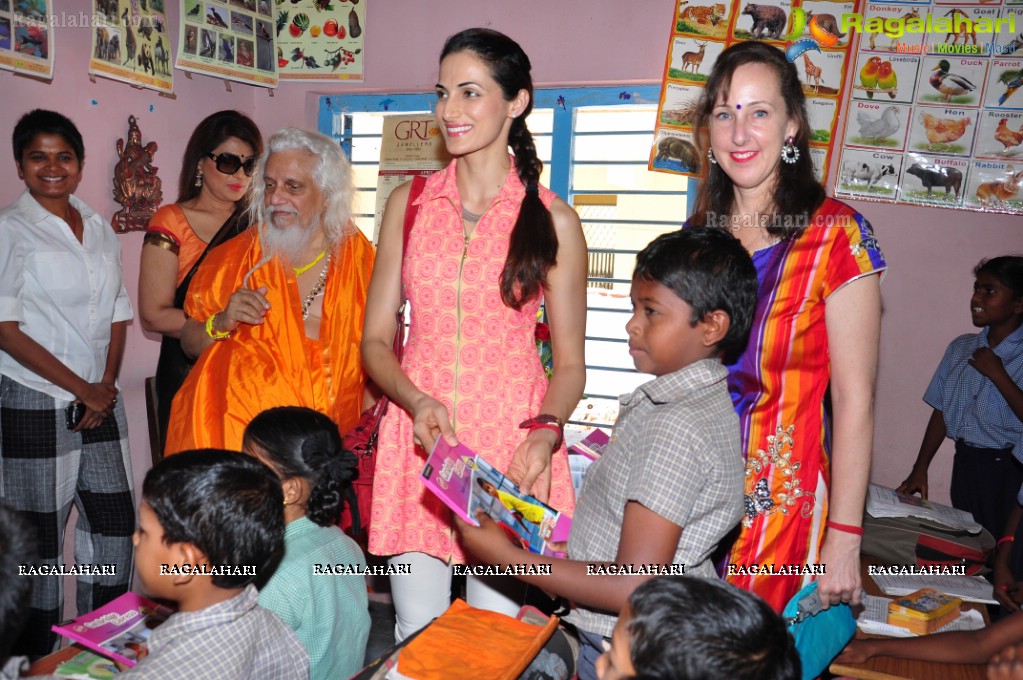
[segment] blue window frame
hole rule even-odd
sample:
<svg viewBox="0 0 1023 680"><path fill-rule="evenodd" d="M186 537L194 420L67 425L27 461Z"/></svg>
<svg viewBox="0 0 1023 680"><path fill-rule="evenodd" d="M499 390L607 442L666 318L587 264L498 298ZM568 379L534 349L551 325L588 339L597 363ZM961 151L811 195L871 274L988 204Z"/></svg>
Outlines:
<svg viewBox="0 0 1023 680"><path fill-rule="evenodd" d="M650 378L636 372L626 349L627 337L624 327L631 312L629 290L635 254L656 235L680 228L688 211L688 194L695 194L696 181L681 176L648 172L647 167L659 94L658 86L537 89L533 109L528 122L545 168L542 181L579 211L589 250L588 313L586 334L587 380L584 397L572 419L574 424L609 426L617 415L618 397ZM352 160L362 207L355 218L365 232L373 234L376 171L383 115L431 112L435 94L390 94L328 95L320 98L318 129L338 141Z"/></svg>

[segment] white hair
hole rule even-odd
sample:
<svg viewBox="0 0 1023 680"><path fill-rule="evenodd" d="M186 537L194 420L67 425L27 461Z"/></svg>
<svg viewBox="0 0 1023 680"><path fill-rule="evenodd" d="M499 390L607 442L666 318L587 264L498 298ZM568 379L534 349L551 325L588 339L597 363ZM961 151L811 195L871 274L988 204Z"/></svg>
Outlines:
<svg viewBox="0 0 1023 680"><path fill-rule="evenodd" d="M255 225L262 241L265 237L269 221L265 204L265 183L263 178L266 165L270 156L275 153L289 151L303 151L312 155L316 160L311 172L313 180L326 199L324 211L320 218L320 224L331 250L336 249L356 228L352 221L353 201L355 194L354 182L350 163L339 145L323 134L294 128L284 128L272 135L254 170L248 211L249 223ZM263 256L245 276L246 285L253 271L270 260L273 252L264 252Z"/></svg>

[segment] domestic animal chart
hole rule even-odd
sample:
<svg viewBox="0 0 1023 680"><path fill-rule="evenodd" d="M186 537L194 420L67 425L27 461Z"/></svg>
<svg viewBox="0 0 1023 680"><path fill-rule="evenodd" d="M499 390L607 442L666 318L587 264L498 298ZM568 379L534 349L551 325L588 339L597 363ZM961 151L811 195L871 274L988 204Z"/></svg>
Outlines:
<svg viewBox="0 0 1023 680"><path fill-rule="evenodd" d="M167 93L173 92L173 78L170 60L171 39L166 20L165 0L93 0L93 15L95 19L91 27L92 50L89 65L89 73Z"/></svg>
<svg viewBox="0 0 1023 680"><path fill-rule="evenodd" d="M853 64L852 86L842 139L841 171L834 184L834 195L910 204L1023 214L1023 91L1023 24L1023 0L975 0L953 3L931 0L924 2L866 3Z"/></svg>
<svg viewBox="0 0 1023 680"><path fill-rule="evenodd" d="M0 0L0 69L7 70L49 80L53 77L54 49L51 29L54 25L52 0ZM74 22L88 24L88 16L74 16ZM67 25L71 23L69 13L64 13Z"/></svg>
<svg viewBox="0 0 1023 680"><path fill-rule="evenodd" d="M765 0L761 2L734 0L725 3L714 0L677 0L663 78L659 112L648 167L653 170L699 177L706 159L697 151L694 127L696 108L712 66L723 50L733 43L750 40L760 40L785 50L792 40L804 39L810 48L802 52L791 51L792 58L803 83L811 126L811 156L819 178L823 181L835 143L838 108L846 75L851 36L841 29L839 17L857 11L863 0ZM836 41L827 48L811 41L811 24L828 33Z"/></svg>

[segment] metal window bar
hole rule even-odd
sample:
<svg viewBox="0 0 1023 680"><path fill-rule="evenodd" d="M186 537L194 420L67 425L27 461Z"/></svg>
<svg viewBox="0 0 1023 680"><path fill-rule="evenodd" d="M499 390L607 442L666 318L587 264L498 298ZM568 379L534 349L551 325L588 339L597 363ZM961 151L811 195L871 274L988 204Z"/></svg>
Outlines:
<svg viewBox="0 0 1023 680"><path fill-rule="evenodd" d="M588 289L611 293L617 285L619 291L631 284L631 272L615 272L615 264L627 267L638 250L613 242L620 229L657 233L679 228L682 220L642 219L619 212L621 198L642 202L647 197L669 199L695 192L695 181L690 180L683 191L650 188L636 189L616 185L611 191L574 182L575 170L591 168L599 173L598 165L627 172L645 167L646 160L576 158L573 150L576 140L605 136L649 138L652 130L575 130L575 112L585 107L593 106L606 108L620 104L655 104L660 96L656 86L645 86L629 92L606 88L586 88L536 91L536 109L548 108L553 111L552 132L534 132L535 139L549 138L552 159L543 159L550 170L550 187L579 209L595 198L613 199L616 211L590 219L580 211L588 246ZM350 156L353 145L379 143L380 135L355 133L352 115L362 112L383 113L413 113L431 110L434 99L433 93L417 95L365 95L322 97L320 112L320 130L336 138ZM598 360L586 365L588 380L594 376L604 388L594 382L589 388L569 422L578 426L611 427L617 411L619 391L630 381L620 382L632 374L638 382L646 381L632 367L605 365L613 362ZM628 341L623 337L610 337L604 328L591 327L585 338L587 344L605 343L605 347L620 346ZM630 310L597 303L588 305L588 311L598 316L609 314L623 315L621 321L609 325L622 330ZM376 186L358 186L358 192L373 193ZM371 161L358 161L352 164L366 168L376 164ZM374 213L361 213L362 218L372 218ZM611 382L607 376L621 376Z"/></svg>

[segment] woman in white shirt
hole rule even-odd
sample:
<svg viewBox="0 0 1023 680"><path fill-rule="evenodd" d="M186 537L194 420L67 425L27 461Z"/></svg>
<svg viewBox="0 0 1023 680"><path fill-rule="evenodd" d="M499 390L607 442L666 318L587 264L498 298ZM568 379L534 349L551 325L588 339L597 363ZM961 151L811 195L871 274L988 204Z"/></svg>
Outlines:
<svg viewBox="0 0 1023 680"><path fill-rule="evenodd" d="M13 145L18 173L27 189L16 202L0 211L0 496L35 527L38 553L27 625L11 651L37 657L53 650L56 639L49 627L63 619L62 575L50 575L63 564L63 534L72 502L79 509L75 545L78 614L89 612L128 590L131 576L134 515L125 415L116 384L132 310L122 280L119 243L108 221L72 194L81 180L84 157L82 137L72 122L61 114L37 109L23 116L14 128Z"/></svg>

